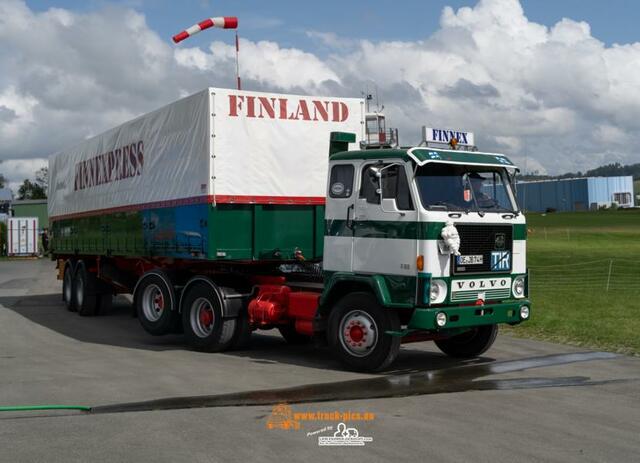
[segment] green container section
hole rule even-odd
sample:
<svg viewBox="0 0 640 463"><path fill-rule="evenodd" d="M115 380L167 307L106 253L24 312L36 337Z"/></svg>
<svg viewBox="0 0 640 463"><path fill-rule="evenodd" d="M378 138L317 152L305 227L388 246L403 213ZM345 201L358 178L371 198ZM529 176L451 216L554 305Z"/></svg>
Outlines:
<svg viewBox="0 0 640 463"><path fill-rule="evenodd" d="M12 203L13 215L14 217L25 218L38 217L38 226L41 230L49 227L49 223L47 211L47 199L44 200L17 200Z"/></svg>
<svg viewBox="0 0 640 463"><path fill-rule="evenodd" d="M324 228L324 206L310 205L221 204L215 207L211 205L194 205L116 213L52 221L51 246L55 254L75 254L138 257L165 257L212 260L293 260L298 250L306 260L322 259Z"/></svg>

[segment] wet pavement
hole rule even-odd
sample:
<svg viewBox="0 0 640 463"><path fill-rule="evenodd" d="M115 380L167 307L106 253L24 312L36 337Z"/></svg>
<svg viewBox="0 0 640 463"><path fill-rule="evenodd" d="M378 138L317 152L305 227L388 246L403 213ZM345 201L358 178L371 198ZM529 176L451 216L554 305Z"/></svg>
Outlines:
<svg viewBox="0 0 640 463"><path fill-rule="evenodd" d="M142 331L123 298L108 315L85 319L64 310L51 261L0 262L0 405L74 404L92 407L91 412L57 411L4 412L0 414L1 461L271 461L288 456L291 461L352 457L376 461L419 459L429 461L635 461L640 453L640 359L542 342L501 337L484 358L463 362L443 357L431 343L404 345L394 370L382 375L366 375L343 371L324 349L288 346L273 333L255 336L248 350L222 354L203 354L184 349L180 335L153 338ZM318 436L331 436L341 420L371 439L357 448L318 446ZM358 420L352 413L369 414L372 419ZM277 413L294 413L285 420ZM352 420L345 420L344 412L350 413ZM340 412L342 417L326 414Z"/></svg>

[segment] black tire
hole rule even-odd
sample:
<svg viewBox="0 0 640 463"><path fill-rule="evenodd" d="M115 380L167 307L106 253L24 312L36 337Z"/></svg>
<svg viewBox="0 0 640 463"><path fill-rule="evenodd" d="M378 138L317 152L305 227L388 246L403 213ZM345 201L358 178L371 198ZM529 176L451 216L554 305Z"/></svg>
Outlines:
<svg viewBox="0 0 640 463"><path fill-rule="evenodd" d="M73 296L74 304L79 315L84 316L93 316L97 315L99 311L98 296L96 293L97 284L95 275L89 272L84 261L79 261L75 267L73 289Z"/></svg>
<svg viewBox="0 0 640 463"><path fill-rule="evenodd" d="M144 330L150 334L156 336L160 336L179 331L180 317L176 294L170 279L162 272L157 271L143 275L135 290L135 304L137 317Z"/></svg>
<svg viewBox="0 0 640 463"><path fill-rule="evenodd" d="M75 312L77 309L75 305L75 301L73 295L74 289L73 285L74 275L73 261L68 261L65 263L65 267L63 275L63 279L62 298L68 311Z"/></svg>
<svg viewBox="0 0 640 463"><path fill-rule="evenodd" d="M278 330L287 343L291 345L301 345L308 344L312 341L312 337L301 334L296 331L294 325L291 324L289 325L278 326Z"/></svg>
<svg viewBox="0 0 640 463"><path fill-rule="evenodd" d="M231 348L234 350L241 350L245 348L249 345L251 338L252 330L250 325L249 320L248 314L246 308L243 308L238 317L236 321L236 331L233 339Z"/></svg>
<svg viewBox="0 0 640 463"><path fill-rule="evenodd" d="M190 285L183 296L182 307L182 323L186 340L193 349L206 352L220 352L226 350L232 346L236 332L236 318L224 318L220 296L215 285L204 281L197 281Z"/></svg>
<svg viewBox="0 0 640 463"><path fill-rule="evenodd" d="M401 341L400 337L390 336L384 332L391 330L396 331L400 329L400 322L395 311L383 308L372 293L365 292L357 292L346 295L339 300L330 313L327 333L329 346L339 360L349 368L358 371L379 371L387 367L394 361L398 354Z"/></svg>
<svg viewBox="0 0 640 463"><path fill-rule="evenodd" d="M479 356L488 350L494 342L498 333L498 325L485 325L473 329L469 331L453 337L443 340L438 340L434 342L442 352L451 357L458 358L471 358Z"/></svg>

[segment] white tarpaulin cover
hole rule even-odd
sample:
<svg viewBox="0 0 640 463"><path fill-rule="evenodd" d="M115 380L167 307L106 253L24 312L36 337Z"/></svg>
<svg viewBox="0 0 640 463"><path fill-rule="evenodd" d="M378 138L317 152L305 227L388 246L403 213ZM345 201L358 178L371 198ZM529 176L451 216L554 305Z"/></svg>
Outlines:
<svg viewBox="0 0 640 463"><path fill-rule="evenodd" d="M195 202L289 202L322 201L325 195L330 131L354 132L361 139L363 127L363 103L361 99L301 96L209 88L126 123L52 156L49 161L49 216L55 219L73 215Z"/></svg>

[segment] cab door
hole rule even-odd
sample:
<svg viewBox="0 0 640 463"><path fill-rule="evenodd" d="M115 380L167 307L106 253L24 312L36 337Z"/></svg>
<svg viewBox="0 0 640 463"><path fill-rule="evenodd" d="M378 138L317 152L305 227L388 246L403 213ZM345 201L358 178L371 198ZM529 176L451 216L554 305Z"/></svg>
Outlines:
<svg viewBox="0 0 640 463"><path fill-rule="evenodd" d="M416 206L411 190L412 171L409 164L399 161L363 162L358 169L359 189L355 205L354 230L353 271L357 273L403 276L416 278L417 237L418 229Z"/></svg>
<svg viewBox="0 0 640 463"><path fill-rule="evenodd" d="M330 271L353 272L353 243L355 198L357 195L354 191L356 167L353 163L342 162L340 163L331 163L329 167L329 179L325 211L325 229L323 259L323 270Z"/></svg>

